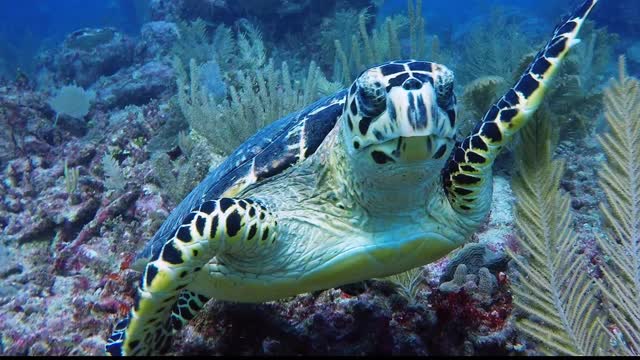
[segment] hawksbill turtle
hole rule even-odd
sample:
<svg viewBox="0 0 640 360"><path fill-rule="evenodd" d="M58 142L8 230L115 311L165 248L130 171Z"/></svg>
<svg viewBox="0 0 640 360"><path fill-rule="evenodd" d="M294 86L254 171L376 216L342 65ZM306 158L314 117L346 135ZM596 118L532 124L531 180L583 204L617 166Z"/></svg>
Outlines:
<svg viewBox="0 0 640 360"><path fill-rule="evenodd" d="M436 260L463 244L488 215L492 194L492 165L499 152L525 124L538 107L562 59L577 41L577 33L597 0L587 0L554 30L552 39L540 50L517 82L487 112L464 141L456 141L456 101L453 72L441 64L416 60L392 61L364 70L351 86L275 122L251 137L214 170L178 205L138 257L146 262L129 317L117 323L105 349L112 355L140 355L166 352L170 347L172 333L183 326L210 298L242 302L262 302L372 278L389 276Z"/></svg>

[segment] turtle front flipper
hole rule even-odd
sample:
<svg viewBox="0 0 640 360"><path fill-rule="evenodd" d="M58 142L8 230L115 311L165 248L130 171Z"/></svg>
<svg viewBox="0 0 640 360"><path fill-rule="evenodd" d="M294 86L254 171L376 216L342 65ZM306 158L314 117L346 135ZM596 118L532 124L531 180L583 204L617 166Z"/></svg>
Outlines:
<svg viewBox="0 0 640 360"><path fill-rule="evenodd" d="M232 252L245 248L248 242L257 243L257 239L275 238L277 224L273 215L261 204L250 199L240 199L222 198L217 200L207 201L187 215L170 240L165 243L159 253L154 256L146 266L137 291L137 297L128 318L119 322L107 342L106 351L112 355L146 355L166 352L171 344L171 336L174 330L186 322L189 315L199 310L207 299L192 292L184 290L208 261L217 254ZM186 299L187 305L181 304Z"/></svg>
<svg viewBox="0 0 640 360"><path fill-rule="evenodd" d="M455 146L447 165L443 170L443 183L451 205L458 212L468 215L476 214L481 218L489 209L492 187L492 164L503 147L510 142L514 134L525 125L539 106L543 96L558 68L570 48L579 42L576 37L587 16L598 0L586 0L563 22L555 28L552 38L537 55L516 84L490 108L482 120L478 122L471 134Z"/></svg>
<svg viewBox="0 0 640 360"><path fill-rule="evenodd" d="M189 290L183 290L179 296L177 301L174 305L171 316L171 323L174 330L177 331L181 330L190 320L194 318L197 313L203 308L205 303L210 299L202 294L198 294Z"/></svg>

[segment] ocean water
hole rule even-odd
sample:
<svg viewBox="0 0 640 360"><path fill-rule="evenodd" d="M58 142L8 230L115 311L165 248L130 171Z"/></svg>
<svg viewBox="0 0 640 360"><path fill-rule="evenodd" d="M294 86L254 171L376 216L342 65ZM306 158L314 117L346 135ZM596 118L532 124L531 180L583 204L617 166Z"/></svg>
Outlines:
<svg viewBox="0 0 640 360"><path fill-rule="evenodd" d="M599 0L547 90L534 120L511 140L507 121L498 134L476 124L514 85L521 102L540 85L515 85L559 23L584 0L88 0L0 1L0 355L100 355L135 350L184 355L442 355L637 354L640 350L640 330L636 321L640 305L623 299L640 297L637 268L620 265L640 261L637 181L640 108L640 2L636 0ZM364 91L363 71L386 62L410 58L442 64L453 72L431 68L430 82ZM161 318L155 325L137 325L138 334L116 324L134 312L136 316ZM176 316L170 321L171 307L156 305L167 290ZM213 275L204 286L190 287L208 268ZM152 301L137 298L138 286L154 296ZM201 294L191 299L177 296L185 288ZM458 244L452 247L434 239L434 232ZM384 245L395 244L373 255L362 251ZM615 84L622 68L630 80ZM480 133L463 145L473 128ZM598 136L614 133L610 144ZM475 176L491 180L475 186ZM479 138L491 148L480 152ZM393 64L380 73L400 70Z"/></svg>

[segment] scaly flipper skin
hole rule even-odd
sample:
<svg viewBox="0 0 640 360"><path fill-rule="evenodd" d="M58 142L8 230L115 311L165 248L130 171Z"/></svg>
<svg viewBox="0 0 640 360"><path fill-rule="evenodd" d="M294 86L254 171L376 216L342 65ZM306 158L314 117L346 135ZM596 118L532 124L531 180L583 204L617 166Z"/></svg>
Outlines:
<svg viewBox="0 0 640 360"><path fill-rule="evenodd" d="M144 355L166 352L171 344L171 338L174 328L179 328L191 314L190 308L197 311L207 299L190 292L183 291L193 280L194 276L212 257L221 252L232 252L234 247L242 247L243 243L273 242L276 236L277 224L274 217L263 205L250 199L240 199L222 198L218 200L207 201L188 215L170 240L165 243L160 254L146 265L138 290L138 296L128 318L118 323L108 341L107 350L111 355ZM185 300L195 302L184 306L181 302Z"/></svg>
<svg viewBox="0 0 640 360"><path fill-rule="evenodd" d="M197 313L203 308L205 303L210 299L205 296L189 290L183 290L178 297L177 301L174 305L171 316L171 321L173 329L177 331L181 330L183 326L187 324L190 320L194 318Z"/></svg>
<svg viewBox="0 0 640 360"><path fill-rule="evenodd" d="M514 134L525 125L539 106L544 94L557 70L560 63L566 56L570 48L579 42L576 37L586 17L598 0L587 0L580 6L562 23L554 31L553 37L537 55L516 84L495 104L491 107L469 136L456 145L446 166L443 170L443 183L452 207L457 211L464 214L485 213L486 209L478 207L478 199L490 195L492 185L491 168L495 159L503 147L510 142Z"/></svg>

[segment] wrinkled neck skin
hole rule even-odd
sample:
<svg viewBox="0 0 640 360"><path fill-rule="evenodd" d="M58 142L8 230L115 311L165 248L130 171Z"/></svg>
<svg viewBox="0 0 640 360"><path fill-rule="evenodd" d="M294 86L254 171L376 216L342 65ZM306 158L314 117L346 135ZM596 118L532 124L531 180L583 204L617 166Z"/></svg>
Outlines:
<svg viewBox="0 0 640 360"><path fill-rule="evenodd" d="M351 199L353 203L362 209L366 209L367 215L374 218L386 218L411 214L415 214L417 209L424 208L430 191L437 186L439 171L428 170L439 164L418 163L408 164L389 164L381 165L374 163L365 153L355 154L349 154L344 136L335 136L335 144L331 148L330 160L335 164L331 168L338 169L335 182L339 184L341 197Z"/></svg>
<svg viewBox="0 0 640 360"><path fill-rule="evenodd" d="M369 220L381 220L385 223L393 223L400 219L404 221L419 222L434 221L441 224L450 231L466 239L483 222L490 208L490 201L483 205L471 214L459 214L450 205L442 187L441 178L441 170L448 156L444 156L438 160L430 160L408 164L390 164L383 166L371 162L361 154L353 156L348 153L343 136L333 137L333 143L329 145L327 160L331 164L325 169L333 169L329 177L332 191L345 207L364 213ZM491 180L486 190L489 200L492 192Z"/></svg>

